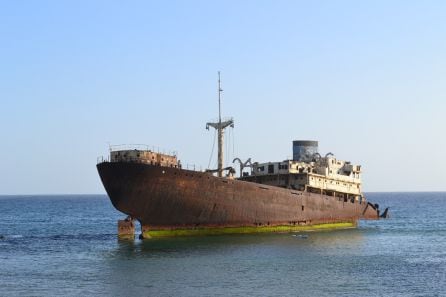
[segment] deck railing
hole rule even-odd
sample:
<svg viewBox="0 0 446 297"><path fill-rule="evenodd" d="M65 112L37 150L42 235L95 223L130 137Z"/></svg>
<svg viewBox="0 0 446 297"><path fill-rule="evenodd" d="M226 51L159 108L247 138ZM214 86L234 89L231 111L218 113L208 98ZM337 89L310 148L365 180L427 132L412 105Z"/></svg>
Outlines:
<svg viewBox="0 0 446 297"><path fill-rule="evenodd" d="M138 163L154 165L161 166L163 165L159 164L159 163L141 158L136 158L128 157L115 161L110 161L110 157L108 156L98 156L97 159L97 164L111 162L115 162L122 161L130 163ZM206 170L203 170L202 165L198 166L194 164L189 164L187 163L184 165L180 163L178 165L168 166L163 166L164 167L171 167L183 169L200 172L204 172Z"/></svg>
<svg viewBox="0 0 446 297"><path fill-rule="evenodd" d="M166 155L175 156L177 156L177 151L175 150L168 150L161 148L158 146L149 145L143 144L120 144L116 145L109 145L109 151L116 151L131 150L148 151Z"/></svg>

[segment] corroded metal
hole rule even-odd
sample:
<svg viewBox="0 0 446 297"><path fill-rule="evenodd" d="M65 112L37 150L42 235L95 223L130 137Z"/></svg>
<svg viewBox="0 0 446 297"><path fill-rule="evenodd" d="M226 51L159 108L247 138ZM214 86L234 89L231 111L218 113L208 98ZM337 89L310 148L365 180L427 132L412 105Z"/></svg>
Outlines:
<svg viewBox="0 0 446 297"><path fill-rule="evenodd" d="M134 162L104 162L97 165L101 179L114 207L124 213L139 221L144 228L154 230L189 229L194 228L245 227L313 225L346 222L356 223L358 219L379 219L379 211L377 206L365 201L348 200L344 198L260 184L252 182L216 177L208 173Z"/></svg>
<svg viewBox="0 0 446 297"><path fill-rule="evenodd" d="M134 239L135 229L135 227L132 219L130 216L125 219L126 220L118 220L118 237L122 239Z"/></svg>

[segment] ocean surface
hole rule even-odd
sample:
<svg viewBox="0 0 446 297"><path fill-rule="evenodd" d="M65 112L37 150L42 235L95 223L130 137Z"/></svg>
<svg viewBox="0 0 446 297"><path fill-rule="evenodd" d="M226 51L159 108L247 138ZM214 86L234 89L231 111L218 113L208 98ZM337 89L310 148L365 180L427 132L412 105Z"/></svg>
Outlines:
<svg viewBox="0 0 446 297"><path fill-rule="evenodd" d="M117 220L126 217L114 209L106 195L59 196L0 196L0 296L265 296L446 296L446 193L368 193L367 199L380 204L382 209L389 206L391 210L391 218L387 220L361 222L359 228L340 231L249 235L233 235L124 241L118 241L116 236Z"/></svg>

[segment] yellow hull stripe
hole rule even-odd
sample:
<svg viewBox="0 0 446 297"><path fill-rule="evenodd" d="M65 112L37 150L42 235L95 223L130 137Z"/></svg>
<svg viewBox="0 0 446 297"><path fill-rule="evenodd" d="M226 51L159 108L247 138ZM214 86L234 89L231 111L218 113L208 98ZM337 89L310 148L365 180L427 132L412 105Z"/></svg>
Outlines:
<svg viewBox="0 0 446 297"><path fill-rule="evenodd" d="M287 232L310 231L324 230L343 229L352 228L356 227L356 222L340 222L338 223L329 223L313 225L300 225L290 226L286 225L278 226L260 226L230 227L200 227L188 229L172 229L154 230L150 230L143 232L143 237L147 238L185 236L222 235L220 234L241 234L254 233L277 232Z"/></svg>

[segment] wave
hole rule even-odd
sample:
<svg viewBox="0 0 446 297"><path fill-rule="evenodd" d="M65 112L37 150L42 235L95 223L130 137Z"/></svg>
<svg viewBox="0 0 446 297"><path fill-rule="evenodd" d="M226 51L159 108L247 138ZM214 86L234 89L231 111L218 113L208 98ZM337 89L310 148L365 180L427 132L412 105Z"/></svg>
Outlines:
<svg viewBox="0 0 446 297"><path fill-rule="evenodd" d="M0 235L0 240L7 239L14 239L23 238L23 235L19 234L15 234L17 235Z"/></svg>

